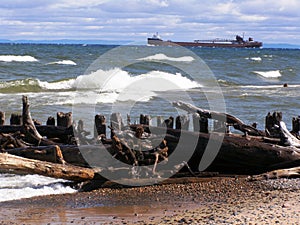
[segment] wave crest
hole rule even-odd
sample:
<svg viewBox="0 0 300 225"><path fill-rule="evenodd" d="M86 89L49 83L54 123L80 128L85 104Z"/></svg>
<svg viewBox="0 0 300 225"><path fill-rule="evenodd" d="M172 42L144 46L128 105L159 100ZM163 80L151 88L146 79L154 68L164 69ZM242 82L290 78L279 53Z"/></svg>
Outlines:
<svg viewBox="0 0 300 225"><path fill-rule="evenodd" d="M152 55L147 57L138 59L139 60L149 61L160 60L174 61L179 62L190 62L194 60L195 59L191 56L175 57L170 57L165 55L165 54L160 53L158 54Z"/></svg>
<svg viewBox="0 0 300 225"><path fill-rule="evenodd" d="M62 65L77 65L74 61L70 60L60 60L62 61L57 61L48 63L45 65L51 65L55 64Z"/></svg>
<svg viewBox="0 0 300 225"><path fill-rule="evenodd" d="M274 70L276 71L252 71L255 73L266 78L278 78L282 76L279 70Z"/></svg>
<svg viewBox="0 0 300 225"><path fill-rule="evenodd" d="M185 90L201 86L200 84L183 76L179 73L173 74L160 71L150 71L149 73L133 76L126 71L116 68L117 69L105 70L98 70L88 75L81 75L74 79L61 80L50 82L32 78L28 79L8 81L0 82L0 93L12 93L33 92L58 91L63 91L90 90L102 92L111 92L119 93L126 89L126 90L130 89L139 93L142 86L144 90L155 91L166 91L176 89L180 89Z"/></svg>
<svg viewBox="0 0 300 225"><path fill-rule="evenodd" d="M37 62L38 60L32 56L28 55L0 55L0 61L5 62Z"/></svg>

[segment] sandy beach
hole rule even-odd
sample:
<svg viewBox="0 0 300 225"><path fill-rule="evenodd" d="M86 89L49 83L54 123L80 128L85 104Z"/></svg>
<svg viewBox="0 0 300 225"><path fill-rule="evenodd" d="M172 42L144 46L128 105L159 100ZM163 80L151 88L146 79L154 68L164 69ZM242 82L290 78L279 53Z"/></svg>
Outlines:
<svg viewBox="0 0 300 225"><path fill-rule="evenodd" d="M46 196L1 203L0 224L125 224L300 224L300 179L283 179L263 181L248 182L245 177L215 177L211 178L198 178L197 182L185 184L172 184L127 188L104 188L88 192L83 192L72 194Z"/></svg>

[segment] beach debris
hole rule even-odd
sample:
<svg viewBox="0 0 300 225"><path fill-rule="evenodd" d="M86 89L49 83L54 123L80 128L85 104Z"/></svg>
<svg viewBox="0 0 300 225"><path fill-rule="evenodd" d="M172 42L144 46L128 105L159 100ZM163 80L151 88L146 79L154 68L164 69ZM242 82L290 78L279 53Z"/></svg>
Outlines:
<svg viewBox="0 0 300 225"><path fill-rule="evenodd" d="M153 178L161 180L165 173L176 178L188 174L193 177L199 173L199 167L201 159L206 149L208 142L221 142L217 156L204 172L215 172L225 174L263 174L269 171L280 170L276 172L269 172L268 177L297 176L297 169L300 165L299 136L299 118L293 118L293 128L291 132L287 129L280 112L269 113L266 117L266 124L265 131L257 130L255 123L248 125L238 118L230 114L203 109L184 102L174 102L173 105L188 112L186 115L178 115L175 119L172 115L166 119L157 115L157 126L150 125L151 117L140 113L139 124L131 124L129 115L125 126L120 113L113 113L110 117L110 137L109 137L106 124L106 117L100 113L95 116L94 136L90 136L91 132L85 130L83 121L79 120L77 124L72 120L72 113L57 112L57 126L54 117L49 117L45 125L36 122L31 116L29 109L29 102L27 96L22 96L23 107L22 115L15 114L11 119L11 125L0 125L0 144L4 163L0 167L1 171L16 173L33 173L73 180L100 180L101 185L105 179L98 172L106 172L118 174L125 174L125 179L141 179L141 174L145 174L142 179ZM19 159L34 160L29 162L39 167L36 171L32 168L22 164L17 159L15 166L11 160L4 164L6 155L15 155ZM94 174L85 177L77 178L72 177L72 173L68 174L69 165L74 167L80 175L80 170L89 169L86 173ZM163 167L170 161L169 159L175 151L179 156L178 161L171 167ZM244 133L229 133L229 126ZM192 114L194 132L190 130L190 114ZM220 141L217 137L221 131L225 137ZM189 160L185 159L186 152L192 153ZM187 140L184 145L180 144L181 139ZM192 144L188 141L195 138L196 142ZM99 155L99 152L106 152L110 154ZM293 168L285 172L281 170L287 168ZM126 163L127 167L118 162ZM214 123L208 123L211 119ZM66 169L62 172L64 165ZM54 171L57 165L57 172ZM121 180L123 176L118 176Z"/></svg>

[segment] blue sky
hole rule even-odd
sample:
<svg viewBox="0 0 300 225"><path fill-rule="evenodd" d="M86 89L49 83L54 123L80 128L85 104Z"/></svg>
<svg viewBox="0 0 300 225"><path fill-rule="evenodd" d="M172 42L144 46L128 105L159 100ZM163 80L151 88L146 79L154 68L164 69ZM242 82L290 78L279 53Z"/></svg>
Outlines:
<svg viewBox="0 0 300 225"><path fill-rule="evenodd" d="M1 1L0 8L1 25L0 39L19 40L51 40L56 39L93 40L122 40L143 41L154 33L159 32L163 39L190 41L196 39L219 38L232 38L237 34L242 35L244 31L246 37L250 36L265 43L281 43L300 44L300 0L213 0L207 1L191 0L73 0L7 0Z"/></svg>

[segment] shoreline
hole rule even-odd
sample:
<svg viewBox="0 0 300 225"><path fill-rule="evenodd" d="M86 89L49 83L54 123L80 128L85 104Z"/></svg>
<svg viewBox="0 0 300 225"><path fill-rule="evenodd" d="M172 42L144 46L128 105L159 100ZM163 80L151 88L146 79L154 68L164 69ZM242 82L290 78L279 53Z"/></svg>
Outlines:
<svg viewBox="0 0 300 225"><path fill-rule="evenodd" d="M88 192L81 192L68 194L43 196L5 202L1 202L0 224L108 224L231 224L300 224L300 210L298 206L300 201L300 179L284 179L249 182L243 177L232 178L228 177L217 177L215 178L199 178L199 182L182 184L167 184L141 187L119 188L103 188Z"/></svg>

